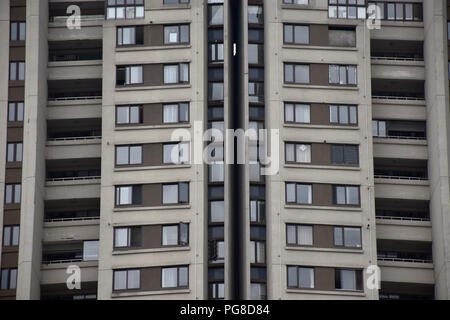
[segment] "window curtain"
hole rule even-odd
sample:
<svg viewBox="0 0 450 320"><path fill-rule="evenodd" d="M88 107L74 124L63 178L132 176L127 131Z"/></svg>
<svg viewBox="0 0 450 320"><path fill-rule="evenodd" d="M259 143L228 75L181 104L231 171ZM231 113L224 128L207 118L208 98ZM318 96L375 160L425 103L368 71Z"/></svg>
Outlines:
<svg viewBox="0 0 450 320"><path fill-rule="evenodd" d="M178 243L178 226L167 226L163 228L163 245L177 245Z"/></svg>
<svg viewBox="0 0 450 320"><path fill-rule="evenodd" d="M305 288L314 288L314 269L312 268L299 268L299 276L298 274L299 279L300 287Z"/></svg>
<svg viewBox="0 0 450 320"><path fill-rule="evenodd" d="M302 123L309 123L310 121L310 107L309 105L297 104L295 107L295 122Z"/></svg>
<svg viewBox="0 0 450 320"><path fill-rule="evenodd" d="M127 288L130 289L136 289L140 287L140 270L129 270L128 273L128 277Z"/></svg>
<svg viewBox="0 0 450 320"><path fill-rule="evenodd" d="M174 104L172 105L165 105L164 108L164 123L174 123L178 122L178 105Z"/></svg>
<svg viewBox="0 0 450 320"><path fill-rule="evenodd" d="M178 185L163 185L163 204L173 204L178 202Z"/></svg>
<svg viewBox="0 0 450 320"><path fill-rule="evenodd" d="M312 245L313 241L313 231L312 226L298 226L297 230L298 234L297 236L299 245Z"/></svg>
<svg viewBox="0 0 450 320"><path fill-rule="evenodd" d="M177 268L163 268L162 271L162 286L163 288L172 287L176 287L177 285Z"/></svg>
<svg viewBox="0 0 450 320"><path fill-rule="evenodd" d="M353 270L341 270L341 289L346 290L356 290L356 278L355 271Z"/></svg>
<svg viewBox="0 0 450 320"><path fill-rule="evenodd" d="M177 83L178 81L178 65L172 65L168 66L165 66L164 69L164 83L169 84Z"/></svg>
<svg viewBox="0 0 450 320"><path fill-rule="evenodd" d="M296 154L297 162L304 163L310 163L311 161L311 147L310 145L306 145L302 144L300 145L296 145Z"/></svg>

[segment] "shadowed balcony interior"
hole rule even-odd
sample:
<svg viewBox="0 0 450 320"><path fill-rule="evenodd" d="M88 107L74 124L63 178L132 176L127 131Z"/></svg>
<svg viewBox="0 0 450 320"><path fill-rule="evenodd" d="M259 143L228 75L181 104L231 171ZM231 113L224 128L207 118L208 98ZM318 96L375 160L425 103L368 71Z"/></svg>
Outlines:
<svg viewBox="0 0 450 320"><path fill-rule="evenodd" d="M102 95L102 79L82 79L78 80L48 80L48 100L74 100L97 99L101 99Z"/></svg>
<svg viewBox="0 0 450 320"><path fill-rule="evenodd" d="M377 252L378 260L386 261L399 262L424 263L432 263L432 246L431 242L413 241L395 240L391 240L377 239Z"/></svg>
<svg viewBox="0 0 450 320"><path fill-rule="evenodd" d="M413 200L387 199L377 198L375 201L376 211L376 215L377 219L394 220L407 220L428 221L430 220L429 209L429 201Z"/></svg>
<svg viewBox="0 0 450 320"><path fill-rule="evenodd" d="M77 140L88 139L101 138L101 118L94 118L92 119L79 119L57 120L47 120L47 136L49 141L56 140L56 141L61 140Z"/></svg>
<svg viewBox="0 0 450 320"><path fill-rule="evenodd" d="M85 220L98 220L100 217L100 199L96 198L90 199L75 199L57 200L45 201L44 221L47 222L70 221Z"/></svg>
<svg viewBox="0 0 450 320"><path fill-rule="evenodd" d="M372 79L372 99L390 99L413 100L422 100L425 98L425 94L424 81L418 80L407 80L385 79Z"/></svg>
<svg viewBox="0 0 450 320"><path fill-rule="evenodd" d="M396 159L378 158L374 158L374 166L375 178L400 179L420 180L424 180L428 179L428 173L427 162L426 160L404 159Z"/></svg>
<svg viewBox="0 0 450 320"><path fill-rule="evenodd" d="M49 41L49 61L69 61L92 60L102 60L102 40L72 40L70 41Z"/></svg>
<svg viewBox="0 0 450 320"><path fill-rule="evenodd" d="M101 174L101 158L82 158L80 159L50 160L47 160L46 163L47 181L81 180L99 178Z"/></svg>
<svg viewBox="0 0 450 320"><path fill-rule="evenodd" d="M423 61L423 42L419 41L391 40L385 40L371 39L371 57L376 59L391 60Z"/></svg>

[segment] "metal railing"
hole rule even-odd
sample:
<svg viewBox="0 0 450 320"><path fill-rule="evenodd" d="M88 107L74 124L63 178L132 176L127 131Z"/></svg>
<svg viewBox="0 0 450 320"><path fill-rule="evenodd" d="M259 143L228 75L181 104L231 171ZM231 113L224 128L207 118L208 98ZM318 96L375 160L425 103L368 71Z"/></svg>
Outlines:
<svg viewBox="0 0 450 320"><path fill-rule="evenodd" d="M426 99L422 97L398 96L380 95L372 95L372 99L381 99L400 100L408 100L419 101L423 101Z"/></svg>
<svg viewBox="0 0 450 320"><path fill-rule="evenodd" d="M82 258L79 258L75 259L68 259L54 260L50 260L42 261L42 264L47 264L45 265L54 264L73 263L78 262L82 262L83 260Z"/></svg>
<svg viewBox="0 0 450 320"><path fill-rule="evenodd" d="M101 136L84 136L80 137L69 137L53 138L49 138L46 140L50 142L59 141L78 141L91 140L100 139L103 137Z"/></svg>
<svg viewBox="0 0 450 320"><path fill-rule="evenodd" d="M417 58L419 57L399 57L391 56L385 55L387 56L379 55L372 55L371 59L374 60L382 60L387 61L385 60L396 61L424 61L424 59L423 57Z"/></svg>
<svg viewBox="0 0 450 320"><path fill-rule="evenodd" d="M102 99L102 96L94 95L96 96L78 96L60 97L53 98L49 97L48 100L49 101L60 101L79 100L91 100Z"/></svg>
<svg viewBox="0 0 450 320"><path fill-rule="evenodd" d="M85 217L67 218L60 218L48 219L44 219L44 222L63 222L80 221L84 221L99 220L100 218L100 216L96 216L94 217Z"/></svg>
<svg viewBox="0 0 450 320"><path fill-rule="evenodd" d="M88 21L103 20L105 19L105 15L101 14L97 14L99 15L81 15L80 18L81 21ZM67 20L70 16L50 16L49 18L49 22L66 22Z"/></svg>
<svg viewBox="0 0 450 320"><path fill-rule="evenodd" d="M388 216L376 215L376 219L384 220L388 220L407 221L430 221L430 218L424 218L408 217L392 216Z"/></svg>
<svg viewBox="0 0 450 320"><path fill-rule="evenodd" d="M91 180L99 179L102 177L100 176L87 176L83 177L76 177L58 178L49 178L45 181L50 182L67 181L74 181Z"/></svg>
<svg viewBox="0 0 450 320"><path fill-rule="evenodd" d="M396 262L400 262L419 263L431 263L434 261L427 259L419 259L401 258L396 258L380 257L380 256L376 259L379 261Z"/></svg>
<svg viewBox="0 0 450 320"><path fill-rule="evenodd" d="M374 138L385 139L397 139L399 140L403 139L408 140L425 140L428 138L424 137L419 137L401 136L374 136Z"/></svg>
<svg viewBox="0 0 450 320"><path fill-rule="evenodd" d="M418 177L399 176L379 175L374 175L374 178L379 179L386 179L399 180L403 180L420 181L428 181L428 178Z"/></svg>

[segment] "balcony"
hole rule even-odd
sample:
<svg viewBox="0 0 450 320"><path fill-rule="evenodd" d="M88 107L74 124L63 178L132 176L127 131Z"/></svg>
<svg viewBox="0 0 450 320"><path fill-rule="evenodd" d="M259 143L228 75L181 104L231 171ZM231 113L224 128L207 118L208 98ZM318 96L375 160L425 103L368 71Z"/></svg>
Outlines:
<svg viewBox="0 0 450 320"><path fill-rule="evenodd" d="M415 241L393 240L379 239L377 235L377 253L378 261L395 262L409 263L428 264L433 264L432 253L432 248L431 241Z"/></svg>
<svg viewBox="0 0 450 320"><path fill-rule="evenodd" d="M65 142L70 141L74 142L77 141L80 143L84 141L97 142L101 137L101 118L95 118L93 119L84 119L62 120L51 120L47 121L47 132L48 142Z"/></svg>
<svg viewBox="0 0 450 320"><path fill-rule="evenodd" d="M383 199L377 198L375 201L377 222L382 220L385 221L403 221L407 222L411 221L426 222L430 221L429 209L429 205L428 201L410 200L401 200Z"/></svg>
<svg viewBox="0 0 450 320"><path fill-rule="evenodd" d="M47 177L47 181L51 182L64 181L89 180L100 179L101 175L101 158L83 158L81 159L75 159L53 160L47 160L46 165Z"/></svg>
<svg viewBox="0 0 450 320"><path fill-rule="evenodd" d="M46 201L45 205L44 222L48 225L55 223L63 223L70 224L77 221L91 221L100 219L100 199L79 199L77 200L51 201Z"/></svg>
<svg viewBox="0 0 450 320"><path fill-rule="evenodd" d="M421 101L425 100L424 81L420 80L401 80L372 78L372 99L387 100Z"/></svg>
<svg viewBox="0 0 450 320"><path fill-rule="evenodd" d="M422 160L402 159L376 158L374 160L374 175L376 179L404 180L417 181L428 181L428 174L427 161Z"/></svg>
<svg viewBox="0 0 450 320"><path fill-rule="evenodd" d="M397 61L399 62L424 61L423 46L423 42L419 41L403 41L381 40L371 39L371 55L372 61Z"/></svg>
<svg viewBox="0 0 450 320"><path fill-rule="evenodd" d="M93 100L102 98L102 79L85 79L81 80L48 80L48 101L68 101L72 100L74 101Z"/></svg>
<svg viewBox="0 0 450 320"><path fill-rule="evenodd" d="M74 41L53 41L48 43L49 49L49 62L81 61L98 60L102 60L102 40L76 40Z"/></svg>

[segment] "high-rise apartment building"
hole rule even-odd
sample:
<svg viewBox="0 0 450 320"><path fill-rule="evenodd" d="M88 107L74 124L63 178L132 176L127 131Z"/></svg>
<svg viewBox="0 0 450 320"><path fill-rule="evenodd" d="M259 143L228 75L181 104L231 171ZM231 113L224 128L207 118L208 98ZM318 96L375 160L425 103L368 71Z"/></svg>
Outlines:
<svg viewBox="0 0 450 320"><path fill-rule="evenodd" d="M449 78L450 4L443 0L368 1L353 0L1 0L0 5L0 68L4 71L0 79L0 167L0 299L450 299L450 230L449 189L450 149ZM265 128L268 135L252 135Z"/></svg>

